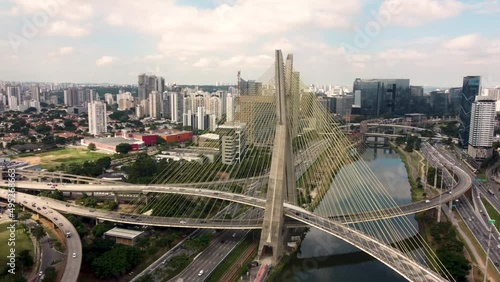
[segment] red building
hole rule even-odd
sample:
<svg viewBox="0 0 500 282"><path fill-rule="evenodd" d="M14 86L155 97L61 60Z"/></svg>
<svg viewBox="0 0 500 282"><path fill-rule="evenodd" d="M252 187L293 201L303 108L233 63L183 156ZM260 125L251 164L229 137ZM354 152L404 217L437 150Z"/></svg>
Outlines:
<svg viewBox="0 0 500 282"><path fill-rule="evenodd" d="M169 142L186 142L192 140L193 135L193 131L171 131L173 132L158 133L158 135L166 141Z"/></svg>
<svg viewBox="0 0 500 282"><path fill-rule="evenodd" d="M135 133L117 132L114 137L121 137L135 140L144 142L145 147L146 146L152 146L156 145L157 141L157 135L155 134L147 134Z"/></svg>

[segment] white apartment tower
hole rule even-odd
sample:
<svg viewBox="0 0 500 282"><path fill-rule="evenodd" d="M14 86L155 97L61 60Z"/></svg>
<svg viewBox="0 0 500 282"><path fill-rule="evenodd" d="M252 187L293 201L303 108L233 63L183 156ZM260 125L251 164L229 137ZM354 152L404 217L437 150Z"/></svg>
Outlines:
<svg viewBox="0 0 500 282"><path fill-rule="evenodd" d="M107 132L107 125L106 104L99 100L95 100L88 104L89 131L90 134L97 135Z"/></svg>
<svg viewBox="0 0 500 282"><path fill-rule="evenodd" d="M484 160L492 155L492 149L496 111L496 101L495 97L489 96L476 96L476 100L473 104L472 102L470 127L468 151L469 155L477 160Z"/></svg>
<svg viewBox="0 0 500 282"><path fill-rule="evenodd" d="M152 91L149 95L149 111L150 117L155 119L159 119L161 118L162 108L162 101L160 93L156 91Z"/></svg>
<svg viewBox="0 0 500 282"><path fill-rule="evenodd" d="M171 107L171 122L174 123L182 123L183 115L183 96L181 93L173 92L172 91L170 99Z"/></svg>
<svg viewBox="0 0 500 282"><path fill-rule="evenodd" d="M235 99L234 95L229 93L227 96L226 101L226 122L232 122L234 121L235 105Z"/></svg>

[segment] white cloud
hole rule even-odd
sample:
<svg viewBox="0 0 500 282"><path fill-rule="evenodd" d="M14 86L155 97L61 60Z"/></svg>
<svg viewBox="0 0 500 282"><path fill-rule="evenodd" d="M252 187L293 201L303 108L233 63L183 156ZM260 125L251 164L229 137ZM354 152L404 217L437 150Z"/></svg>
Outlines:
<svg viewBox="0 0 500 282"><path fill-rule="evenodd" d="M11 10L12 15L17 15L21 14L28 15L42 15L48 16L49 19L59 18L71 20L85 20L91 18L94 14L94 10L91 4L85 1L71 0L45 0L41 1L25 0L11 0L13 3Z"/></svg>
<svg viewBox="0 0 500 282"><path fill-rule="evenodd" d="M457 16L468 7L458 0L385 0L381 5L379 9L379 14L382 19L386 15L388 15L390 24L408 27L413 27L435 21Z"/></svg>
<svg viewBox="0 0 500 282"><path fill-rule="evenodd" d="M48 55L52 57L60 55L68 55L73 53L74 49L74 48L70 46L67 46L59 48L59 50L55 52L50 52Z"/></svg>
<svg viewBox="0 0 500 282"><path fill-rule="evenodd" d="M101 67L99 66L104 66L109 65L116 61L118 58L110 56L102 56L102 57L96 60L96 66Z"/></svg>
<svg viewBox="0 0 500 282"><path fill-rule="evenodd" d="M80 25L73 24L66 21L57 21L50 23L45 31L46 35L57 36L79 37L83 37L86 36L90 34L90 28L83 27Z"/></svg>
<svg viewBox="0 0 500 282"><path fill-rule="evenodd" d="M172 56L197 57L222 53L240 48L252 48L253 44L270 41L270 37L278 35L282 37L286 32L298 32L312 28L320 30L351 27L354 16L361 12L360 0L347 1L340 3L334 3L329 0L297 0L293 1L281 0L270 2L266 0L239 0L230 5L223 4L212 10L177 5L172 1L151 0L147 5L131 0L125 0L112 10L106 18L109 24L133 29L149 34L162 35L157 47L163 55ZM237 55L233 50L231 55Z"/></svg>
<svg viewBox="0 0 500 282"><path fill-rule="evenodd" d="M483 45L482 42L483 40L479 35L475 34L467 34L469 35L465 35L443 42L442 47L450 51L454 52L471 51Z"/></svg>
<svg viewBox="0 0 500 282"><path fill-rule="evenodd" d="M429 55L424 52L416 50L406 49L390 49L378 53L376 58L383 60L397 61L404 60L419 60L429 57L427 56Z"/></svg>

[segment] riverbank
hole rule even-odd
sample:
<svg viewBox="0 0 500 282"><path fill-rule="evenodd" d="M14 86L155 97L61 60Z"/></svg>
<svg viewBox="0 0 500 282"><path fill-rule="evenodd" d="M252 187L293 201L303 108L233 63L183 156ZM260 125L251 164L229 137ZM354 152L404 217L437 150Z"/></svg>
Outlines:
<svg viewBox="0 0 500 282"><path fill-rule="evenodd" d="M408 178L409 183L411 187L411 193L412 201L415 202L420 201L425 199L427 195L420 181L425 178L424 175L425 175L426 165L423 163L424 157L420 152L416 151L411 152L407 152L398 146L391 142L389 144L391 148L395 150L399 155L405 166L407 172Z"/></svg>

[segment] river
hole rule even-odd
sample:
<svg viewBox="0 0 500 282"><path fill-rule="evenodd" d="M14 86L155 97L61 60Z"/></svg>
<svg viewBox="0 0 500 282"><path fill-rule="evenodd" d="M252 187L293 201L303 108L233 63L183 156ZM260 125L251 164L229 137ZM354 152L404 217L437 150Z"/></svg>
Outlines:
<svg viewBox="0 0 500 282"><path fill-rule="evenodd" d="M328 282L333 281L338 282L377 281L408 281L387 266L349 244L320 230L312 228L305 236L297 255L278 281L301 281ZM389 148L366 148L362 158L388 190L391 195L398 204L406 204L411 202L411 193L406 170L400 156L393 150ZM315 211L320 211L324 201L331 201L332 197L326 195ZM418 226L413 215L408 217L414 226Z"/></svg>

